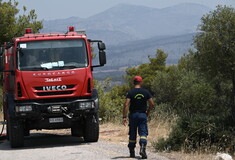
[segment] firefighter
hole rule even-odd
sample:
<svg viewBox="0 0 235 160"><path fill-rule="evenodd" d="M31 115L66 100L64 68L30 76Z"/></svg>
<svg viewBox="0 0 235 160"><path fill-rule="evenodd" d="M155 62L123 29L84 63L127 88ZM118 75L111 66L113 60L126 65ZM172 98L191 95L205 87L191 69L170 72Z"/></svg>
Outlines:
<svg viewBox="0 0 235 160"><path fill-rule="evenodd" d="M135 156L135 151L137 134L137 130L140 137L139 143L140 145L140 154L142 157L142 159L147 159L146 149L148 132L147 121L147 117L150 112L150 110L154 107L154 103L152 97L152 96L149 92L149 91L141 87L143 83L142 77L138 76L135 76L133 80L134 85L134 89L128 91L124 105L123 110L123 124L126 125L128 121L127 117L128 109L129 107L129 116L128 114L129 122L129 142L128 146L130 153L130 157L134 158ZM149 107L147 106L147 102L149 102Z"/></svg>

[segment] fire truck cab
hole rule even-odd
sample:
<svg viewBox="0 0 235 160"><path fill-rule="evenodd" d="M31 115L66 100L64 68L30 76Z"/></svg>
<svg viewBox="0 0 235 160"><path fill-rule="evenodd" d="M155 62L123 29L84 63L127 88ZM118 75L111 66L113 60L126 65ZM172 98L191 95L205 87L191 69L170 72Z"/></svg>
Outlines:
<svg viewBox="0 0 235 160"><path fill-rule="evenodd" d="M98 141L99 135L99 119L98 112L99 106L97 90L93 87L93 76L92 72L94 67L104 66L106 62L105 44L100 40L93 40L87 39L86 33L79 31L75 31L73 27L69 27L69 31L64 34L60 33L52 33L34 34L31 29L26 29L25 36L13 38L13 43L5 43L0 49L0 69L3 73L3 104L4 118L7 123L7 137L10 141L11 147L22 147L24 144L24 136L30 136L30 130L53 129L58 129L71 128L71 132L72 136L83 137L86 142L94 142ZM100 65L92 65L92 50L91 43L98 43Z"/></svg>

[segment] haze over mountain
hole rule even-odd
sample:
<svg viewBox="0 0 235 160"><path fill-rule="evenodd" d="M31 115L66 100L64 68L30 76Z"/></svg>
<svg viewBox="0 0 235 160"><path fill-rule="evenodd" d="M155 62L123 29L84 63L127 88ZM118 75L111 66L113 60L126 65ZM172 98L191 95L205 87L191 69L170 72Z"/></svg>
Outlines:
<svg viewBox="0 0 235 160"><path fill-rule="evenodd" d="M70 25L74 25L78 29L86 29L88 36L94 39L100 39L104 40L108 44L115 44L128 41L144 39L162 35L177 35L191 33L195 32L197 26L200 22L202 15L208 12L211 9L202 5L190 3L184 3L182 4L173 6L161 9L145 7L146 6L139 6L127 4L120 4L98 14L85 19L77 17L73 17L66 19L61 19L48 21L44 21L44 28L41 32L65 32L65 29Z"/></svg>
<svg viewBox="0 0 235 160"><path fill-rule="evenodd" d="M65 19L61 19L46 21L44 21L44 29L40 32L56 32L65 33L68 26L72 25L76 27L76 29L82 29L86 30L87 34L90 39L102 39L107 45L107 57L108 59L106 67L102 68L102 70L107 69L122 70L123 67L138 65L145 62L148 62L148 55L153 56L155 55L158 48L163 50L168 53L167 64L176 64L181 56L186 53L188 49L193 47L192 42L193 36L195 35L197 26L201 23L200 20L202 16L210 11L211 9L203 5L191 3L185 3L161 9L145 7L146 6L139 6L127 4L120 4L93 16L86 18L72 17Z"/></svg>

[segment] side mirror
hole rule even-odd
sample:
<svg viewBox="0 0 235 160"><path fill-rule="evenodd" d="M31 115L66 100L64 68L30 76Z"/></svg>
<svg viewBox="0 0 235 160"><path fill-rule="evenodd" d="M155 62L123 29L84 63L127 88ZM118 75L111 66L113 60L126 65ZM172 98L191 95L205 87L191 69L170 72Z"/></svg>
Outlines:
<svg viewBox="0 0 235 160"><path fill-rule="evenodd" d="M0 72L2 72L4 68L3 63L3 55L5 48L4 47L0 47Z"/></svg>
<svg viewBox="0 0 235 160"><path fill-rule="evenodd" d="M101 42L98 42L98 49L101 50L105 50L106 48L105 43Z"/></svg>
<svg viewBox="0 0 235 160"><path fill-rule="evenodd" d="M99 52L99 56L100 66L104 66L106 63L106 55L105 51L101 50Z"/></svg>
<svg viewBox="0 0 235 160"><path fill-rule="evenodd" d="M96 67L100 67L105 65L106 63L106 52L104 51L106 48L105 43L104 43L100 40L87 40L90 42L97 42L98 43L99 55L99 60L100 64L99 65L95 65L91 67L93 68Z"/></svg>
<svg viewBox="0 0 235 160"><path fill-rule="evenodd" d="M1 56L4 52L4 47L0 47L0 54Z"/></svg>
<svg viewBox="0 0 235 160"><path fill-rule="evenodd" d="M13 43L8 42L6 45L6 49L8 49L12 47L13 45Z"/></svg>
<svg viewBox="0 0 235 160"><path fill-rule="evenodd" d="M4 69L3 60L3 55L0 55L0 71L1 73Z"/></svg>

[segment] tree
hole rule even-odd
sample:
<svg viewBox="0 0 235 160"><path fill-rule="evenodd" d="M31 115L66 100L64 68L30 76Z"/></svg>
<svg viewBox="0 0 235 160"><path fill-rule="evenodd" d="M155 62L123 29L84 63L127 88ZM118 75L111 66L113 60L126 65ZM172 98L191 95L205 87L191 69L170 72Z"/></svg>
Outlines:
<svg viewBox="0 0 235 160"><path fill-rule="evenodd" d="M201 18L202 24L198 26L200 31L195 38L194 42L196 50L195 57L199 65L201 70L207 74L208 79L214 79L214 77L222 76L223 80L227 80L231 81L232 85L231 100L231 108L233 120L235 125L235 36L234 38L235 32L235 9L231 7L223 6L217 6L217 9L205 15Z"/></svg>
<svg viewBox="0 0 235 160"><path fill-rule="evenodd" d="M170 150L178 150L183 149L186 151L191 151L195 150L202 151L214 150L219 151L224 151L225 147L228 150L232 151L232 135L231 128L228 124L228 118L230 114L228 105L227 104L228 99L226 93L229 87L226 82L221 82L220 94L218 94L215 85L206 79L207 78L196 69L199 68L195 66L193 57L189 56L183 57L178 65L174 66L168 66L165 71L159 71L156 76L151 85L152 91L157 102L156 110L170 116L177 115L176 125L172 129L172 131L167 139L160 139L155 146L157 150L163 150L167 148Z"/></svg>
<svg viewBox="0 0 235 160"><path fill-rule="evenodd" d="M156 52L156 53L155 57L151 58L150 56L148 57L150 62L151 63L147 63L141 64L137 67L130 68L126 70L127 75L126 78L129 83L129 85L130 85L134 84L132 82L134 76L138 75L143 77L144 84L143 87L151 91L151 89L150 87L152 82L156 75L158 71L164 71L166 68L166 62L167 54L163 51L159 49Z"/></svg>
<svg viewBox="0 0 235 160"><path fill-rule="evenodd" d="M17 16L19 12L19 10L17 7L19 2L10 0L7 2L2 2L2 0L0 0L0 29L0 44L2 44L5 42L9 42L11 41L13 37L20 36L22 36L24 32L24 28L32 28L35 33L42 29L42 21L37 21L37 16L35 12L35 10L31 10L27 15L26 12L27 10L25 6L23 8L24 14L22 15Z"/></svg>
<svg viewBox="0 0 235 160"><path fill-rule="evenodd" d="M124 85L120 86L116 85L112 87L111 88L110 80L111 82L111 78L107 78L106 80L98 82L99 81L95 81L95 88L97 88L99 95L99 107L100 105L99 112L99 116L102 118L103 122L119 122L118 119L119 121L122 111L122 109L125 97L128 90L130 89L128 85Z"/></svg>

